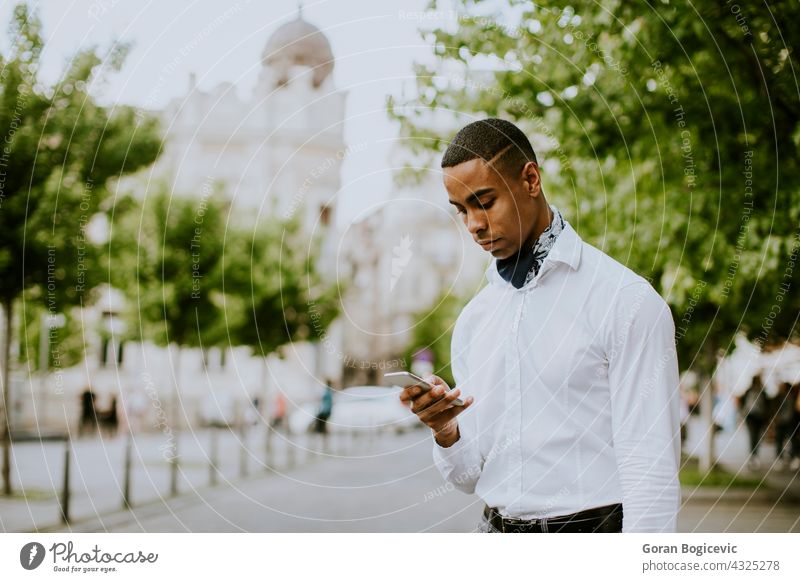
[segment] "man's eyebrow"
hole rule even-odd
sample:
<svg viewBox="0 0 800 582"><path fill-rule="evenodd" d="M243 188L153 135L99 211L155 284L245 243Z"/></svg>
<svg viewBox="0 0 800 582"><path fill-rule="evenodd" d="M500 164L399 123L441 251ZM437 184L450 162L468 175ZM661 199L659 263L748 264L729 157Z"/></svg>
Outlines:
<svg viewBox="0 0 800 582"><path fill-rule="evenodd" d="M483 188L476 191L472 193L468 196L466 201L468 204L473 202L477 203L480 197L493 192L495 188L487 187L488 188ZM449 199L450 204L459 204L459 203Z"/></svg>
<svg viewBox="0 0 800 582"><path fill-rule="evenodd" d="M495 188L487 187L488 188L483 188L476 191L470 194L467 199L467 203L473 202L478 203L478 199L482 196L493 192Z"/></svg>

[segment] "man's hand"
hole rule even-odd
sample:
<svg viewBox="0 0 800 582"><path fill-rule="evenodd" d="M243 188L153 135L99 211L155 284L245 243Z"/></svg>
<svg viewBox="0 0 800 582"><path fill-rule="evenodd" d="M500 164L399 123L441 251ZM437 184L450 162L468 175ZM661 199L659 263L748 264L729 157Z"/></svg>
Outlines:
<svg viewBox="0 0 800 582"><path fill-rule="evenodd" d="M433 430L437 442L444 447L448 447L455 443L460 437L456 417L474 402L474 397L468 397L464 402L464 406L456 406L451 403L461 393L458 388L450 390L445 381L434 374L424 379L433 386L433 390L426 392L419 386L409 386L404 388L400 395L400 400L404 402L410 402L410 408L418 417L421 421Z"/></svg>

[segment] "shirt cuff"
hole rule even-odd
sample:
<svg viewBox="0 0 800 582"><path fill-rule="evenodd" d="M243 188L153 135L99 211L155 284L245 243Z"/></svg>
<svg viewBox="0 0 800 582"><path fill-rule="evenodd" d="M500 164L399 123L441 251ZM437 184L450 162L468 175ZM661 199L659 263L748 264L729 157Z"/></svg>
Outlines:
<svg viewBox="0 0 800 582"><path fill-rule="evenodd" d="M432 457L435 465L445 480L461 491L469 494L474 493L482 468L477 440L468 438L462 433L457 441L451 447L441 447L436 441L431 431L431 438L433 442L432 451Z"/></svg>
<svg viewBox="0 0 800 582"><path fill-rule="evenodd" d="M466 440L463 434L460 434L459 439L449 447L443 447L436 441L435 434L431 430L431 438L433 445L434 459L443 461L443 462L451 464L464 454L464 449L467 448Z"/></svg>

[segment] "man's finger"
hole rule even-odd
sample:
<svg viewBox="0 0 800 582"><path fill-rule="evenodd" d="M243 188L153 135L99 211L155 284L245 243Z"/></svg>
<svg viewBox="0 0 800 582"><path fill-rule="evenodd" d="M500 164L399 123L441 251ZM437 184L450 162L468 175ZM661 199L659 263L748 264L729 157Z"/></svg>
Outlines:
<svg viewBox="0 0 800 582"><path fill-rule="evenodd" d="M471 406L474 401L474 397L468 397L464 402L464 406L458 406L454 405L449 408L447 408L434 418L428 420L436 421L436 424L445 424L455 418L465 410Z"/></svg>
<svg viewBox="0 0 800 582"><path fill-rule="evenodd" d="M422 393L422 388L417 385L412 386L408 386L403 389L400 395L400 399L404 401L411 400Z"/></svg>
<svg viewBox="0 0 800 582"><path fill-rule="evenodd" d="M420 419L424 421L429 420L434 416L451 406L453 406L452 402L460 393L459 389L454 389L449 391L430 405L417 413Z"/></svg>
<svg viewBox="0 0 800 582"><path fill-rule="evenodd" d="M443 397L446 393L442 387L437 387L432 390L423 393L419 396L413 398L412 410L415 414L424 410Z"/></svg>

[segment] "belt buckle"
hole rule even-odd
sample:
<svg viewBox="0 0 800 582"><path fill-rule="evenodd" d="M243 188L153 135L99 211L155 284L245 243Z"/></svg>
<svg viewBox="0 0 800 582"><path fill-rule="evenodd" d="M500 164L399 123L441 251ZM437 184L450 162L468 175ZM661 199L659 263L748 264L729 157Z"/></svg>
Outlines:
<svg viewBox="0 0 800 582"><path fill-rule="evenodd" d="M489 523L493 522L495 517L498 518L499 524L499 529L504 533L509 533L513 531L518 531L523 532L541 525L540 524L544 521L539 518L528 520L503 516L501 513L494 508L488 508L488 517Z"/></svg>
<svg viewBox="0 0 800 582"><path fill-rule="evenodd" d="M517 532L521 533L525 533L534 528L539 526L541 520L537 518L532 519L528 520L524 520L515 518L507 518L509 525L515 528ZM504 521L504 527L505 525L505 519Z"/></svg>

